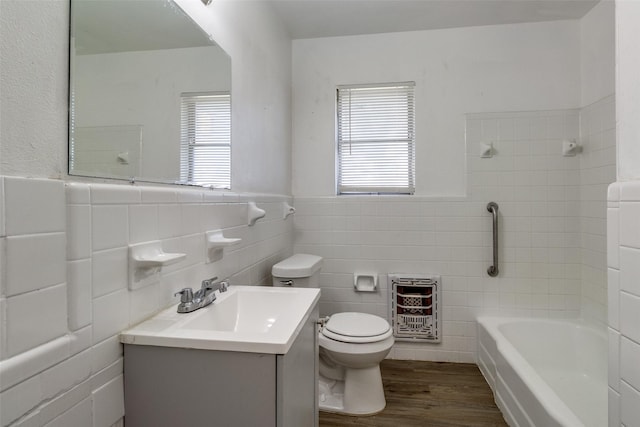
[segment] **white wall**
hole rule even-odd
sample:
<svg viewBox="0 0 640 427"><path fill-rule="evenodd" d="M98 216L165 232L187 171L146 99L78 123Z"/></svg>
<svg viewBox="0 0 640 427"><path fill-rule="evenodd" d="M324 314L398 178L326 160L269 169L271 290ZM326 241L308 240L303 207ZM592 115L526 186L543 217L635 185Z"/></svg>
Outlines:
<svg viewBox="0 0 640 427"><path fill-rule="evenodd" d="M636 48L640 39L637 27L640 20L640 3L630 0L617 0L616 5L616 84L617 102L616 106L618 111L617 120L618 144L618 181L636 180L640 179L640 131L637 120L640 115L640 79L638 79L638 70L640 66L640 51Z"/></svg>
<svg viewBox="0 0 640 427"><path fill-rule="evenodd" d="M387 275L394 272L441 275L443 295L442 304L443 339L441 344L395 343L391 357L401 359L433 360L471 363L475 361L476 337L476 317L480 315L555 317L576 317L580 310L580 228L578 224L580 159L561 157L561 141L565 138L577 138L579 129L577 110L471 114L466 117L468 179L470 196L464 199L439 200L421 196L296 198L295 233L295 251L323 255L321 313L326 315L341 311L363 311L386 317L389 298L387 294ZM500 276L490 278L485 271L491 263L491 217L486 209L487 201L496 201L500 207ZM380 276L380 290L373 293L356 293L353 289L353 272L368 272ZM490 159L479 158L479 144L487 138L491 139L498 154Z"/></svg>
<svg viewBox="0 0 640 427"><path fill-rule="evenodd" d="M0 349L0 426L120 426L123 408L122 351L117 339L118 332L172 303L171 292L185 285L198 286L199 281L209 276L232 277L232 283L267 283L271 265L292 252L291 220L281 220L281 201L290 199L290 41L266 4L219 0L207 8L198 0L184 0L233 58L233 193L133 186L73 183L74 177L66 177L68 49L68 1L43 1L1 0L0 5L0 149ZM187 260L165 271L160 282L134 292L126 289L127 244L149 239L160 239L167 249L187 252ZM243 243L214 265L204 263L204 230L223 227L229 235L243 237ZM267 212L267 218L253 227L246 227L246 201L255 199ZM58 178L52 180L21 177Z"/></svg>
<svg viewBox="0 0 640 427"><path fill-rule="evenodd" d="M0 174L60 178L66 174L67 106L68 74L68 49L69 7L68 1L38 1L2 0L0 7Z"/></svg>
<svg viewBox="0 0 640 427"><path fill-rule="evenodd" d="M610 95L580 109L580 142L583 151L578 155L580 162L580 204L579 217L581 237L582 300L581 307L582 317L603 326L607 324L607 259L606 230L607 204L606 196L608 185L615 181L616 170L615 95Z"/></svg>
<svg viewBox="0 0 640 427"><path fill-rule="evenodd" d="M580 41L581 87L581 106L586 106L598 101L615 92L615 41L614 14L614 0L602 0L580 20Z"/></svg>
<svg viewBox="0 0 640 427"><path fill-rule="evenodd" d="M554 317L580 315L599 324L606 324L606 281L605 246L606 188L615 178L615 115L613 91L613 28L612 3L599 4L583 20L573 21L294 41L294 191L297 208L295 251L324 255L321 308L326 315L340 310L357 310L387 315L386 274L393 272L442 274L444 294L444 339L441 345L396 345L392 357L434 360L473 361L475 349L475 316L494 313ZM334 158L335 84L417 80L418 134L416 167L433 173L429 180L419 172L417 195L410 197L335 197ZM485 274L491 258L490 219L484 205L492 199L502 206L501 276L493 280ZM368 271L381 276L381 292L357 295L351 286L353 272ZM583 145L583 152L574 158L561 156L561 140L574 138ZM491 159L478 158L480 142L493 141L497 154ZM423 55L409 55L410 49L420 51ZM433 198L438 195L461 196L467 197Z"/></svg>
<svg viewBox="0 0 640 427"><path fill-rule="evenodd" d="M285 29L272 12L269 5L259 0L217 0L205 9L199 0L175 0L179 5L203 27L232 58L232 186L235 191L250 191L266 193L291 194L291 44Z"/></svg>
<svg viewBox="0 0 640 427"><path fill-rule="evenodd" d="M184 287L197 288L201 280L215 276L229 279L231 284L269 284L271 266L292 253L292 219L282 220L282 202L291 200L286 196L226 193L222 195L211 191L96 184L64 183L59 180L42 180L0 176L1 197L0 264L7 267L0 284L0 426L50 425L71 426L110 426L118 422L124 414L122 351L118 338L119 332L177 302L173 294ZM128 245L160 239L164 251L187 254L185 260L164 269L156 280L137 290L128 288ZM223 260L206 263L205 231L222 229L226 236L242 238L241 243L226 250ZM255 200L268 214L251 228L247 224L247 200Z"/></svg>
<svg viewBox="0 0 640 427"><path fill-rule="evenodd" d="M542 110L580 107L580 37L578 20L560 22L480 27L360 36L299 40L293 41L293 85L294 89L293 144L293 191L295 196L335 196L335 86L341 84L410 81L416 81L416 194L432 196L462 196L466 193L464 115L469 112Z"/></svg>
<svg viewBox="0 0 640 427"><path fill-rule="evenodd" d="M291 193L291 46L287 33L268 5L260 1L217 0L207 8L198 0L179 0L178 4L204 28L232 58L232 186L234 191L285 194ZM67 168L67 132L68 46L69 0L54 1L44 0L1 0L0 5L0 53L2 58L0 76L2 131L0 135L0 174L54 178L65 178Z"/></svg>
<svg viewBox="0 0 640 427"><path fill-rule="evenodd" d="M142 161L139 176L145 179L176 181L180 179L180 94L186 92L210 92L231 90L231 61L221 49L215 46L194 48L173 49L77 56L74 61L75 123L76 127L142 125Z"/></svg>
<svg viewBox="0 0 640 427"><path fill-rule="evenodd" d="M580 157L580 223L581 239L582 295L581 312L583 317L603 325L607 323L606 228L606 187L615 181L616 170L615 121L615 46L614 1L605 0L600 2L580 20L581 52L580 50L582 89L582 109L580 113L580 143L583 147Z"/></svg>
<svg viewBox="0 0 640 427"><path fill-rule="evenodd" d="M588 76L589 66L577 53L587 46L578 40L589 32L585 22L564 22L437 31L389 35L296 41L293 47L295 103L295 161L294 194L301 197L333 195L334 177L333 125L335 84L358 82L362 75L371 81L414 80L424 87L420 125L426 131L420 154L428 164L435 157L434 170L418 177L422 195L465 195L464 112L577 107L606 94L609 83L603 81L587 89L579 79L594 81L612 73L605 70ZM19 372L3 396L3 420L29 414L14 425L69 424L73 418L83 425L95 415L102 421L93 425L105 425L121 416L120 356L113 338L94 343L93 323L87 324L87 301L103 315L101 298L122 296L122 287L93 298L93 281L78 281L74 267L60 269L60 259L49 259L46 279L37 290L4 277L10 268L24 268L30 247L45 236L60 252L65 250L55 238L61 233L71 241L73 234L67 220L83 228L94 202L66 196L61 182L4 179L0 188L0 256L7 271L0 275L0 315L4 319L21 312L14 303L53 295L58 304L46 311L51 328L25 322L25 327L40 330L12 348L19 352L34 345L26 363L17 363L6 343L17 338L19 330L0 327L1 354L15 363L3 363L2 372ZM199 1L180 0L180 4L197 17L233 59L234 186L235 190L289 194L291 179L290 129L291 93L291 52L285 32L264 3L217 0L205 9ZM67 47L68 1L41 1L1 0L0 5L0 174L60 178L66 169ZM640 20L640 6L636 2L618 1L617 19L619 147L619 180L640 176L640 151L636 142L640 133L637 120L640 98L637 24ZM309 198L311 212L336 212L345 226L361 229L361 222L375 212L371 237L382 230L376 221L396 223L386 216L400 205L358 200L354 210L329 198L318 204ZM170 191L142 199L112 200L120 216L137 211L172 205L187 217L205 208L188 207L193 194L202 194L202 207L207 193L174 193ZM468 227L485 227L485 217L472 218L450 199L441 210L427 211L447 222L454 232L465 235ZM633 417L640 404L632 364L626 364L625 385L622 390L623 416ZM469 334L470 310L458 308L471 299L454 289L448 297L454 303L447 314L462 315L464 320L448 325L461 337ZM127 310L114 323L99 321L98 338L115 331L138 314ZM18 228L5 229L7 211L35 213ZM459 249L474 259L468 268L479 268L485 256L463 246L446 249L445 257L453 257ZM234 261L227 267L230 274L248 270L250 279L265 276L265 263L246 270ZM83 257L75 258L75 242L66 249L71 263L93 263L94 250L85 246ZM616 408L620 401L618 371L611 368L611 408ZM634 291L617 292L616 279L610 279L611 305L617 310L615 294L636 298ZM265 245L258 244L247 250L262 260L275 253ZM335 233L312 229L318 239L349 238L337 228ZM474 292L466 275L453 284L465 292ZM150 300L127 294L127 307ZM152 312L162 301L151 295L152 304L141 311ZM469 348L469 339L454 340L454 346ZM615 369L620 348L614 346L611 361ZM430 206L419 201L417 218ZM633 341L638 329L632 325L626 334ZM593 13L605 16L607 6L598 6ZM518 302L517 295L507 292L506 302ZM345 263L341 272L346 278L353 268ZM232 203L243 204L241 196L230 195ZM55 214L53 219L37 217L38 212ZM28 242L16 251L9 237L16 242ZM48 200L44 209L27 209L42 202ZM316 228L328 222L328 218L317 218ZM613 333L621 330L610 318ZM67 309L69 316L66 327L62 318ZM321 240L332 247L340 241ZM418 237L412 228L404 235ZM93 405L107 410L93 413ZM38 191L15 192L20 187ZM85 222L75 222L78 211ZM629 267L631 281L638 275ZM640 312L634 305L626 313ZM3 375L0 384L9 384ZM615 243L609 253L617 253ZM609 224L617 224L615 215Z"/></svg>
<svg viewBox="0 0 640 427"><path fill-rule="evenodd" d="M616 35L616 105L618 165L617 182L609 187L609 206L607 216L608 292L609 314L609 426L638 425L640 418L640 378L638 369L640 354L640 293L639 282L640 246L638 221L640 204L640 146L638 142L640 135L640 125L637 120L640 113L640 54L637 48L640 43L640 1L617 0L615 5Z"/></svg>

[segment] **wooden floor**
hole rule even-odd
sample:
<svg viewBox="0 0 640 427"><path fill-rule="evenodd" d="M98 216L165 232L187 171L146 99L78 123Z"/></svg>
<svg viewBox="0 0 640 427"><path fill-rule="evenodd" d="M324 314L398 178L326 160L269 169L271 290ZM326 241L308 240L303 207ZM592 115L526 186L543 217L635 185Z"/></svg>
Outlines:
<svg viewBox="0 0 640 427"><path fill-rule="evenodd" d="M360 426L393 427L441 427L464 426L480 427L493 426L507 426L499 410L496 406L490 389L476 365L466 364L392 360L383 360L381 367L387 405L383 412L369 417L356 417L320 412L320 427Z"/></svg>

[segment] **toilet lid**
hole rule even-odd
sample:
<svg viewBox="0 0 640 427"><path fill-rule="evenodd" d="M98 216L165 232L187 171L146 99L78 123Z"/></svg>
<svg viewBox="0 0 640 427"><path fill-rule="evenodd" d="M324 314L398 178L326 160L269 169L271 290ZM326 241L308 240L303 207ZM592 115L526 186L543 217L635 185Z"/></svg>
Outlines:
<svg viewBox="0 0 640 427"><path fill-rule="evenodd" d="M378 316L364 313L348 312L333 314L325 325L324 329L337 335L352 337L376 337L387 333L390 329L388 322L384 319Z"/></svg>

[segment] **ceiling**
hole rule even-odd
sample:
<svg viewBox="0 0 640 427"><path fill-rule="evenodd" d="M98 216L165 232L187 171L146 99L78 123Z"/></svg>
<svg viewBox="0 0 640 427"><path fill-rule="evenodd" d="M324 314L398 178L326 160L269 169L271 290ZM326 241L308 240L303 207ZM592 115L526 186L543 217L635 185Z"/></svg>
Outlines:
<svg viewBox="0 0 640 427"><path fill-rule="evenodd" d="M167 0L76 0L71 2L72 12L72 25L76 55L93 54L205 46L213 45L208 35L172 2Z"/></svg>
<svg viewBox="0 0 640 427"><path fill-rule="evenodd" d="M294 39L354 35L461 27L560 20L582 18L599 0L266 0L270 2Z"/></svg>
<svg viewBox="0 0 640 427"><path fill-rule="evenodd" d="M502 24L546 21L582 18L599 0L252 0L269 2L293 39L339 36ZM212 45L207 35L170 0L74 0L72 4L73 27L77 54L88 54Z"/></svg>

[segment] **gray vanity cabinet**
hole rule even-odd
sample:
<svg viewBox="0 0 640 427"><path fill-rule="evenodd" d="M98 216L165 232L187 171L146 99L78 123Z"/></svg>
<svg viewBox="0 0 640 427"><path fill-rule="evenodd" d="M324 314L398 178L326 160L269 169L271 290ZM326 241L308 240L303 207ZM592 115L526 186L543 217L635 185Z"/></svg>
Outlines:
<svg viewBox="0 0 640 427"><path fill-rule="evenodd" d="M204 350L125 344L124 368L125 388L125 422L127 427L203 427L207 426L232 427L313 427L318 425L317 391L318 377L317 328L318 310L317 305L304 321L302 329L286 354L271 354Z"/></svg>

